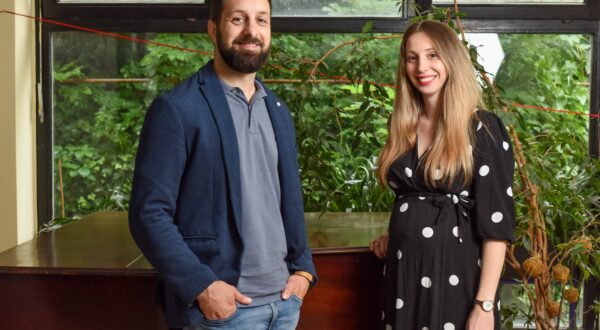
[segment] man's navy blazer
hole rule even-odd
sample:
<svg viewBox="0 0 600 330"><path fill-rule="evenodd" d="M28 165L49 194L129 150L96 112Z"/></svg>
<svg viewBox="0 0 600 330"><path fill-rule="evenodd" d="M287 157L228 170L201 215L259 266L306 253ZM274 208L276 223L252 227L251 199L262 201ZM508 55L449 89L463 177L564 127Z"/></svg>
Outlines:
<svg viewBox="0 0 600 330"><path fill-rule="evenodd" d="M162 282L157 288L157 299L165 308L167 323L175 327L194 325L203 319L195 298L214 281L222 280L236 287L239 278L244 242L240 235L244 221L241 216L240 162L235 128L223 88L215 72L211 61L193 76L157 98L148 110L141 132L136 158L129 217L130 230L134 239L145 256L155 269ZM280 206L288 252L285 260L290 271L303 270L316 274L306 238L302 195L299 175L294 125L289 110L271 91L267 90L266 104L275 135L278 152L278 167L281 196Z"/></svg>

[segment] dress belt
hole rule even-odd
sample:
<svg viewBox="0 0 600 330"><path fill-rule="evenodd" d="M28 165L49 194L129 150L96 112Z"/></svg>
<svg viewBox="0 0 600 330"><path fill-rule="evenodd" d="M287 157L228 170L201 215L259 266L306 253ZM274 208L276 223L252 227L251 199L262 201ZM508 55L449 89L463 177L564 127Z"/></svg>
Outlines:
<svg viewBox="0 0 600 330"><path fill-rule="evenodd" d="M470 210L475 206L475 201L463 195L447 194L427 192L428 193L409 193L397 196L397 201L410 198L412 199L417 198L430 201L432 205L436 206L440 211L434 223L437 225L439 221L448 218L449 212L455 212L458 229L458 237L459 243L462 243L462 234L466 228L470 221Z"/></svg>

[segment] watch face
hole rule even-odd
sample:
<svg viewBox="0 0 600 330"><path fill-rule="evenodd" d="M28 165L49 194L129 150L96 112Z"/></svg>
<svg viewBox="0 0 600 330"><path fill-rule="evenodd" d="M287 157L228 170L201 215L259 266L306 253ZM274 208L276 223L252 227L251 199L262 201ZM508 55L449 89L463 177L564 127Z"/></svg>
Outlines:
<svg viewBox="0 0 600 330"><path fill-rule="evenodd" d="M482 308L486 311L490 311L492 310L494 305L493 302L494 301L487 300L482 302Z"/></svg>

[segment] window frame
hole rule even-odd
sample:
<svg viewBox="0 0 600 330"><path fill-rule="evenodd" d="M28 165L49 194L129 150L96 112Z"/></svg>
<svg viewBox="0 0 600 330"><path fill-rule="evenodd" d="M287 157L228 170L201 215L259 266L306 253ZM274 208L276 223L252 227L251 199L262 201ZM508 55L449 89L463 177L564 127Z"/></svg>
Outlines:
<svg viewBox="0 0 600 330"><path fill-rule="evenodd" d="M195 19L208 16L208 4L202 4L65 4L61 4L56 0L41 0L44 16L48 18L76 18L81 20L90 19L139 19L143 20L150 19L180 18ZM461 5L460 10L468 14L469 19L534 19L593 20L600 19L600 0L586 0L582 5L574 5L543 4L537 5L517 5L513 4L505 5L494 4L488 5ZM417 4L424 9L431 8L432 0L415 0ZM447 5L436 5L440 7L451 7ZM409 6L405 3L404 8L409 10ZM410 12L405 9L405 13Z"/></svg>
<svg viewBox="0 0 600 330"><path fill-rule="evenodd" d="M489 5L461 5L460 10L464 12L472 19L494 19L501 18L522 19L534 19L583 20L594 20L600 19L600 1L594 0L586 0L582 5L565 5L551 4L529 5L501 5L497 4ZM417 0L423 2L422 7L427 9L431 4L431 0ZM451 7L447 5L438 5L438 7Z"/></svg>

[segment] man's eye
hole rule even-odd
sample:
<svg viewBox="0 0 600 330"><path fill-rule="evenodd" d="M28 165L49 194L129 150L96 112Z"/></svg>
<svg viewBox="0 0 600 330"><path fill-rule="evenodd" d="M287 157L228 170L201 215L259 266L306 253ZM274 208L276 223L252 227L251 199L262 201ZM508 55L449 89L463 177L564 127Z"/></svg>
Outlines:
<svg viewBox="0 0 600 330"><path fill-rule="evenodd" d="M231 22L236 25L239 25L244 23L245 22L245 18L244 18L240 16L236 16L231 19Z"/></svg>
<svg viewBox="0 0 600 330"><path fill-rule="evenodd" d="M269 21L267 19L263 18L258 18L258 24L261 25L268 25L269 23Z"/></svg>

